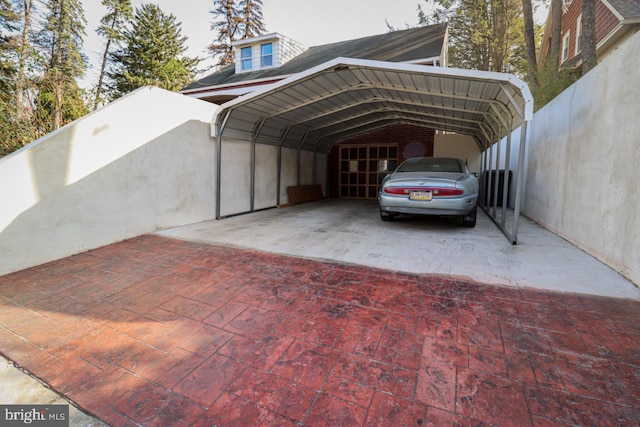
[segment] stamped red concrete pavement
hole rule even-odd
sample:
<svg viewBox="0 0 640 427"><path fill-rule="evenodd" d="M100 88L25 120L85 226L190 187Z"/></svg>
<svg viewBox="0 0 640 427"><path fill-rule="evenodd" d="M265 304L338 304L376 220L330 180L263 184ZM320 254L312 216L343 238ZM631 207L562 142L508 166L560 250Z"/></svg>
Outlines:
<svg viewBox="0 0 640 427"><path fill-rule="evenodd" d="M640 425L640 301L489 286L439 277L418 276L181 241L155 236L143 236L0 278L0 352L97 417L114 426L220 425L251 426L358 426L483 425L512 426Z"/></svg>

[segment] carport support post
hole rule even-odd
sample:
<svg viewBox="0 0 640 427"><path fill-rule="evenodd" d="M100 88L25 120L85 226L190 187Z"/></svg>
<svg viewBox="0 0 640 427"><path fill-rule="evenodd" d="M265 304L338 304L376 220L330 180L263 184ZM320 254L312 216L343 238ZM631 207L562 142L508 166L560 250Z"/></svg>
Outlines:
<svg viewBox="0 0 640 427"><path fill-rule="evenodd" d="M256 143L254 138L251 144L251 169L250 174L251 172L250 179L250 212L254 212L255 208L255 187L256 165Z"/></svg>
<svg viewBox="0 0 640 427"><path fill-rule="evenodd" d="M251 142L251 159L250 182L250 212L255 212L255 189L256 167L256 145L258 136L266 120L261 120L254 131Z"/></svg>
<svg viewBox="0 0 640 427"><path fill-rule="evenodd" d="M496 152L497 150L496 156L495 179L493 191L494 198L493 203L493 217L496 218L497 214L498 199L499 179L500 162L501 142L501 138L499 138L496 144ZM503 200L504 203L504 197Z"/></svg>
<svg viewBox="0 0 640 427"><path fill-rule="evenodd" d="M519 220L521 207L523 179L523 172L525 157L525 150L527 138L527 121L523 119L521 129L519 153L518 166L516 182L516 196L514 212L514 222L512 236L512 244L516 245L519 226Z"/></svg>
<svg viewBox="0 0 640 427"><path fill-rule="evenodd" d="M297 186L301 186L301 172L302 152L302 145L300 145L298 149L297 164Z"/></svg>
<svg viewBox="0 0 640 427"><path fill-rule="evenodd" d="M313 180L312 184L316 184L317 178L317 147L314 151L313 158Z"/></svg>
<svg viewBox="0 0 640 427"><path fill-rule="evenodd" d="M281 203L281 185L282 177L281 179L282 163L282 144L280 144L278 148L277 165L277 200L277 205L278 207Z"/></svg>
<svg viewBox="0 0 640 427"><path fill-rule="evenodd" d="M222 171L221 173L222 157L222 134L226 125L227 121L230 116L230 110L225 112L221 124L219 121L216 125L217 134L218 138L217 157L216 180L216 219L221 219L221 179Z"/></svg>
<svg viewBox="0 0 640 427"><path fill-rule="evenodd" d="M509 190L509 176L510 160L511 142L511 138L513 130L508 130L507 137L507 141L505 164L504 184L503 189L503 198L502 213L501 224L504 229L506 221L506 215Z"/></svg>
<svg viewBox="0 0 640 427"><path fill-rule="evenodd" d="M487 194L486 187L487 189L488 169L488 158L487 154L488 148L487 146L483 144L482 159L481 181L482 185L482 192L483 196L481 201L481 205L486 211L487 207Z"/></svg>
<svg viewBox="0 0 640 427"><path fill-rule="evenodd" d="M491 192L492 176L493 148L494 144L491 144L488 151L489 151L488 176L488 181L485 187L486 191L486 201L485 205L487 208L487 213L491 214L490 213L491 207Z"/></svg>

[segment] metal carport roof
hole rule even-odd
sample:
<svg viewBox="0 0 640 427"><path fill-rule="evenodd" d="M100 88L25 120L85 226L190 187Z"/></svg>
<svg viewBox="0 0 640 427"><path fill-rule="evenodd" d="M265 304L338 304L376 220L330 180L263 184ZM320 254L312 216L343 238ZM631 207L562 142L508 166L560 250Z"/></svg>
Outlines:
<svg viewBox="0 0 640 427"><path fill-rule="evenodd" d="M516 220L513 231L509 232L504 228L504 220L497 224L512 242L516 243L527 122L533 118L533 99L526 83L509 74L346 58L337 58L221 105L215 126L218 139L218 186L220 182L221 164L222 136L264 144L328 154L337 140L393 124L404 123L472 136L485 156L484 166L493 164L493 148L488 159L487 150L506 136L509 156L511 131L522 126L519 165L517 173L515 214ZM218 218L220 203L218 198Z"/></svg>

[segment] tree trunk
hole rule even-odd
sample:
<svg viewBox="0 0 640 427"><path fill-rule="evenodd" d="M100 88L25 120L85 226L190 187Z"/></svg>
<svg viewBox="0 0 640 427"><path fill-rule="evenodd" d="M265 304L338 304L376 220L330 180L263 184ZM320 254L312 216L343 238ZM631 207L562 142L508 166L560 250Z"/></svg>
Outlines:
<svg viewBox="0 0 640 427"><path fill-rule="evenodd" d="M529 66L528 79L531 83L537 83L536 73L535 72L537 68L537 62L535 48L535 35L533 15L532 4L531 0L522 0L524 20L526 56L528 65Z"/></svg>
<svg viewBox="0 0 640 427"><path fill-rule="evenodd" d="M24 97L26 74L27 49L29 43L28 36L31 23L31 14L32 12L33 0L23 0L23 27L21 35L19 50L19 60L18 71L16 79L15 100L17 117L21 117L24 109Z"/></svg>
<svg viewBox="0 0 640 427"><path fill-rule="evenodd" d="M561 48L561 33L562 5L562 0L551 0L552 24L552 29L550 51L550 59L559 67L560 54Z"/></svg>
<svg viewBox="0 0 640 427"><path fill-rule="evenodd" d="M112 39L109 35L107 41L103 56L99 78L96 90L95 98L94 103L94 111L97 109L101 100L101 95L105 72L111 41L112 43ZM111 30L114 30L117 20L117 16L115 13L111 26Z"/></svg>
<svg viewBox="0 0 640 427"><path fill-rule="evenodd" d="M55 100L53 107L53 117L52 130L58 130L62 125L62 113L63 93L64 76L62 75L63 59L63 47L62 34L64 34L63 21L64 23L64 10L62 6L60 6L58 20L58 32L55 43L53 43L52 60L52 67L54 72L52 81Z"/></svg>
<svg viewBox="0 0 640 427"><path fill-rule="evenodd" d="M582 0L582 58L583 62L582 67L582 75L586 74L586 73L597 65L597 56L596 47L597 43L596 36L596 27L595 10L596 4L595 0Z"/></svg>

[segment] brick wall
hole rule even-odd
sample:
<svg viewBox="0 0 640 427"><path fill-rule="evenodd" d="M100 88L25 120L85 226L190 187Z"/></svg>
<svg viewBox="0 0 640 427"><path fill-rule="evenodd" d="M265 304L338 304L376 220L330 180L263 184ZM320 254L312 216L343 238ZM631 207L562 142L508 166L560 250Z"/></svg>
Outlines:
<svg viewBox="0 0 640 427"><path fill-rule="evenodd" d="M339 145L351 145L353 144L362 145L389 144L394 143L398 144L398 165L407 158L424 156L428 157L433 156L435 130L431 128L427 128L408 125L391 125L381 129L338 140L331 153L329 159L329 197L337 197L338 193L338 169L339 155L336 147Z"/></svg>
<svg viewBox="0 0 640 427"><path fill-rule="evenodd" d="M352 144L368 144L366 145L397 143L399 150L399 163L411 157L432 156L435 133L435 129L406 125L392 125L375 131L361 134L353 137L347 138L337 141L337 145Z"/></svg>

